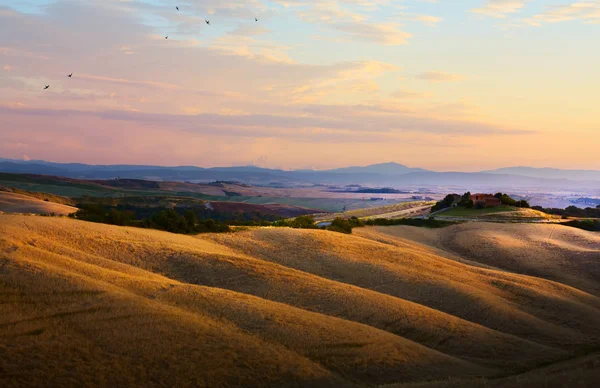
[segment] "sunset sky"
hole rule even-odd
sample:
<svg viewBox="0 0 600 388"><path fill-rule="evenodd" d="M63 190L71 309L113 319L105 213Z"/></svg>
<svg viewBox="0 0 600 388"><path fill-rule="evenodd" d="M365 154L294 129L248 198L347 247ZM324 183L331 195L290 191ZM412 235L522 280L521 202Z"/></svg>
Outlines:
<svg viewBox="0 0 600 388"><path fill-rule="evenodd" d="M319 169L393 161L425 169L470 171L517 165L541 167L600 169L600 0L412 0L398 1L332 0L164 1L92 0L64 1L42 0L0 0L0 157L100 164L143 164L211 166L254 165L283 169L310 168Z"/></svg>

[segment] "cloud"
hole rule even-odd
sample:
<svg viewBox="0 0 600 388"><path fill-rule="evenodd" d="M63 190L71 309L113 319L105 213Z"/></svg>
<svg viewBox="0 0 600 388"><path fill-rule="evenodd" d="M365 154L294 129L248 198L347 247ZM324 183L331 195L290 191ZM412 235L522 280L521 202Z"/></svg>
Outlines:
<svg viewBox="0 0 600 388"><path fill-rule="evenodd" d="M430 95L432 94L419 92L404 90L398 90L392 93L391 92L391 96L398 99L420 99L424 98L432 96Z"/></svg>
<svg viewBox="0 0 600 388"><path fill-rule="evenodd" d="M528 0L486 0L485 4L481 7L473 9L471 9L471 12L492 17L497 18L503 18L510 14L518 12L523 8L525 4Z"/></svg>
<svg viewBox="0 0 600 388"><path fill-rule="evenodd" d="M335 30L343 32L349 39L373 43L378 43L388 45L401 45L406 44L412 35L401 30L399 25L395 23L385 23L371 24L359 22L351 22L338 22L332 23L332 26Z"/></svg>
<svg viewBox="0 0 600 388"><path fill-rule="evenodd" d="M354 5L367 6L368 3L358 1L354 2L350 1L343 2L327 1L321 2L317 1L315 2L292 2L291 5L302 8L297 12L299 18L305 22L327 27L342 34L343 39L354 41L360 41L379 44L390 45L402 45L407 43L412 36L410 33L403 31L400 24L393 22L372 21L368 18L369 13L360 13L348 10L343 7L344 3Z"/></svg>
<svg viewBox="0 0 600 388"><path fill-rule="evenodd" d="M436 16L423 14L405 13L399 13L393 16L396 19L411 21L415 21L420 22L427 26L435 26L439 23L443 21L443 18Z"/></svg>
<svg viewBox="0 0 600 388"><path fill-rule="evenodd" d="M143 123L155 128L171 128L201 134L224 134L254 137L311 138L312 130L325 130L330 132L367 133L371 136L402 132L471 136L477 137L489 135L519 135L535 133L533 131L509 129L490 124L460 120L444 120L428 117L421 117L404 113L400 111L375 106L323 105L305 105L301 110L282 115L266 114L206 114L184 115L149 113L133 111L85 111L38 109L0 107L0 111L3 115L24 116L40 116L57 118L72 117L93 117L109 121Z"/></svg>
<svg viewBox="0 0 600 388"><path fill-rule="evenodd" d="M54 2L31 14L15 12L0 15L0 35L12 37L0 46L1 63L9 63L13 70L0 78L0 128L0 153L86 161L125 162L228 164L262 156L251 147L257 147L275 163L302 163L306 148L327 154L333 143L346 153L367 143L395 153L399 145L419 144L429 151L430 145L469 142L488 137L529 135L532 131L489 123L483 118L475 118L473 111L447 101L432 101L427 93L397 89L400 66L376 58L394 59L394 55L355 52L304 58L296 49L301 45L293 39L275 37L278 24L267 24L271 15L284 15L281 19L311 23L309 37L317 28L353 50L355 41L397 46L410 40L402 24L374 22L371 11L384 3L367 1L291 1L289 8L252 8L255 1L222 1L180 2L182 16L149 2L114 1ZM416 77L437 82L462 79L460 75L430 72ZM399 22L438 23L419 14L407 14ZM212 27L192 26L200 12L211 15ZM253 13L259 13L260 23L253 22ZM42 91L43 84L52 84L50 90ZM166 29L171 36L167 42L163 37ZM370 45L373 51L389 49ZM185 36L198 27L197 35ZM360 58L341 61L337 58ZM73 70L73 78L66 77Z"/></svg>
<svg viewBox="0 0 600 388"><path fill-rule="evenodd" d="M524 19L524 23L535 26L539 26L545 23L555 23L568 21L579 20L592 24L600 24L600 1L588 1L582 2L578 1L567 5L560 5L548 6L544 12L532 16Z"/></svg>
<svg viewBox="0 0 600 388"><path fill-rule="evenodd" d="M436 72L432 71L430 72L425 72L421 73L416 76L417 79L425 80L433 82L445 82L458 81L464 79L463 75L441 72Z"/></svg>

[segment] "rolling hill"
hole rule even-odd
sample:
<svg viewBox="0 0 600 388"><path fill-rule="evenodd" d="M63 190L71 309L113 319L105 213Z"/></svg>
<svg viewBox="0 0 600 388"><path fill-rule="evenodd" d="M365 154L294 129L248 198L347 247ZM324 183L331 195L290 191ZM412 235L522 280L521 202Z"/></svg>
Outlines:
<svg viewBox="0 0 600 388"><path fill-rule="evenodd" d="M379 238L381 234L394 238L394 244L417 243L423 244L429 248L434 247L447 257L458 257L484 266L532 276L540 277L572 286L600 297L600 234L554 224L475 223L464 223L439 230L400 226L357 230L360 235L369 235L376 230Z"/></svg>
<svg viewBox="0 0 600 388"><path fill-rule="evenodd" d="M3 191L0 191L0 213L17 213L40 214L46 214L67 215L75 212L78 210L76 207L43 200L27 195Z"/></svg>
<svg viewBox="0 0 600 388"><path fill-rule="evenodd" d="M356 236L323 231L259 228L230 234L187 236L149 230L95 224L64 218L0 215L0 350L0 386L112 385L121 386L191 385L224 387L231 386L366 386L448 379L474 379L508 376L600 350L600 300L598 296L561 283L502 270L485 263L458 261L455 253L444 255L442 250L395 236L399 228L365 228ZM573 252L589 249L592 233L572 239L561 231L554 236ZM527 225L535 233L539 225Z"/></svg>

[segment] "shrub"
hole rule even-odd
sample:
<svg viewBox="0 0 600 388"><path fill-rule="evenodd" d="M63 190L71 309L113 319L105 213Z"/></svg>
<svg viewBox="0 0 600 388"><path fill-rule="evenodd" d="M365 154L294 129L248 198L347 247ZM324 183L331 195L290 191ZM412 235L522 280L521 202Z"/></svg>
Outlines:
<svg viewBox="0 0 600 388"><path fill-rule="evenodd" d="M333 220L331 225L327 227L327 230L334 231L347 234L351 234L352 232L352 225L349 220L346 220L340 217L338 217L334 221Z"/></svg>
<svg viewBox="0 0 600 388"><path fill-rule="evenodd" d="M574 227L585 230L589 231L600 232L600 220L573 220L562 224L564 225Z"/></svg>
<svg viewBox="0 0 600 388"><path fill-rule="evenodd" d="M459 194L448 194L443 200L438 202L432 207L431 212L435 212L443 209L451 207L454 203Z"/></svg>
<svg viewBox="0 0 600 388"><path fill-rule="evenodd" d="M453 221L437 220L431 217L427 219L412 218L398 219L387 219L381 218L368 220L364 222L365 225L374 226L372 225L385 226L404 225L420 227L436 228L440 228L452 225L458 224L458 222Z"/></svg>

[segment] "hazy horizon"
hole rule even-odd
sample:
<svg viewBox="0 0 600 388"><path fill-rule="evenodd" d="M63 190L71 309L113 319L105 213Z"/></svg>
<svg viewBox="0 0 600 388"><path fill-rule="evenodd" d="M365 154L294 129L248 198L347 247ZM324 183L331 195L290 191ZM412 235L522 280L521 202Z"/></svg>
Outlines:
<svg viewBox="0 0 600 388"><path fill-rule="evenodd" d="M595 106L600 85L600 55L588 46L600 38L600 1L471 0L451 3L433 0L386 1L379 4L350 0L153 1L90 0L85 2L41 0L19 2L0 0L0 145L1 157L99 164L193 165L202 167L251 165L281 169L325 169L376 164L389 161L436 171L477 171L516 166L600 170L598 153L600 116Z"/></svg>
<svg viewBox="0 0 600 388"><path fill-rule="evenodd" d="M84 164L92 166L99 166L104 165L108 166L115 165L149 166L164 167L195 167L208 169L213 168L254 167L268 169L289 171L304 170L309 170L305 168L292 168L288 169L264 165L247 164L233 165L192 165L170 164L136 163L89 163L74 161L64 161L66 162L31 158L26 159L6 158L0 155L0 162L2 159L29 162L35 162L37 161L49 163L68 164ZM317 171L322 171L349 168L361 168L374 166L378 165L393 164L401 165L411 169L421 169L433 172L475 172L490 171L514 168L531 168L581 171L597 171L592 169L563 169L551 167L543 167L521 166L516 165L512 166L503 166L486 169L462 170L427 169L419 166L410 165L396 161L383 161L365 165L354 165L350 164L344 165L340 165L327 168L317 168L312 170Z"/></svg>

